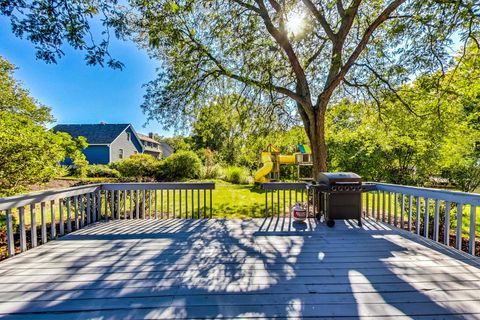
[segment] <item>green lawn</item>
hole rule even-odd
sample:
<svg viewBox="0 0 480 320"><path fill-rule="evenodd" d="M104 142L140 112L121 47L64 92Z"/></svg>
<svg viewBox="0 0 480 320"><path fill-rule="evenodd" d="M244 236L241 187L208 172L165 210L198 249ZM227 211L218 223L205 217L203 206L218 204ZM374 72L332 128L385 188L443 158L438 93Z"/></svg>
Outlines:
<svg viewBox="0 0 480 320"><path fill-rule="evenodd" d="M216 185L213 195L213 218L248 218L263 217L265 213L265 195L264 191L253 185L237 185L221 181L215 181ZM173 194L171 190L169 194L170 208L166 208L167 193L163 191L163 200L164 204L162 209L161 195L161 191L158 191L156 208L159 216L161 211L165 213L169 212L171 217L175 209L175 216L180 216L184 217L188 210L188 216L192 217L191 191L188 191L188 205L186 202L187 196L185 191L175 193L175 203L173 200ZM470 211L470 206L463 206L463 212L462 227L464 235L468 235L469 231ZM195 190L194 198L195 216L198 212L198 198L200 201L200 210L201 216L203 216L204 198L202 191L199 198ZM151 200L147 199L147 203L151 203L150 210L148 204L146 207L146 215L154 217L155 213L154 193L152 191L151 196ZM288 212L288 207L295 203L295 194L291 195L285 193L286 205L285 211ZM456 208L452 207L451 211L452 231L456 228ZM51 223L51 216L50 203L46 203L46 222ZM476 227L477 233L480 236L480 212L478 207L476 217L477 221ZM40 204L36 206L36 215L37 225L41 224ZM25 211L26 224L30 225L30 209L26 206ZM282 203L284 194L281 191L279 194L280 200L275 193L273 201ZM407 221L408 217L408 202L405 197L405 205L404 220ZM55 209L55 219L58 223L60 213L57 205ZM430 201L430 211L432 215L434 211L434 202ZM274 209L276 213L283 212L283 208L276 206ZM393 217L394 205L394 201L392 196L391 201L391 210ZM18 213L16 209L13 212L16 222L18 223ZM127 203L127 216L130 211L128 198ZM381 207L383 207L383 194L381 196ZM366 204L366 196L363 200L364 208ZM415 218L415 205L414 203L413 215ZM66 219L66 211L64 207L64 219ZM372 205L371 194L370 196L370 209ZM398 203L397 212L400 212L400 206ZM206 198L208 203L209 196L207 192ZM121 201L121 207L123 212L123 201ZM105 207L102 203L102 212ZM301 196L297 194L299 201ZM290 202L290 197L294 198ZM207 217L209 213L207 209Z"/></svg>

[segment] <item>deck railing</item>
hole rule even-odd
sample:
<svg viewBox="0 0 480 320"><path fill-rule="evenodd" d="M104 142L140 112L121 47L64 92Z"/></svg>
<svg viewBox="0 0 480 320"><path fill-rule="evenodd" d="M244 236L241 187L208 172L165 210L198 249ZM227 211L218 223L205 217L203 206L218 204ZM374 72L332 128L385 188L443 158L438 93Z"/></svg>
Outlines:
<svg viewBox="0 0 480 320"><path fill-rule="evenodd" d="M212 191L215 187L215 183L110 183L108 184L98 184L75 187L59 190L32 193L0 199L0 212L6 212L6 228L7 256L11 257L18 252L23 252L40 244L44 244L51 240L101 220L118 219L129 219L212 218ZM13 219L18 219L18 229L14 226ZM37 215L39 211L41 220L37 224Z"/></svg>
<svg viewBox="0 0 480 320"><path fill-rule="evenodd" d="M480 203L480 195L468 193L435 189L379 183L375 183L373 190L364 194L364 211L366 215L399 228L407 230L444 244L467 252L476 255L476 210ZM453 234L451 228L454 221L456 225ZM464 226L469 230L464 233Z"/></svg>
<svg viewBox="0 0 480 320"><path fill-rule="evenodd" d="M406 186L380 183L365 183L363 195L363 216L374 218L385 223L423 236L433 240L469 253L473 255L479 255L480 248L476 248L477 207L480 206L480 195L468 193L428 188ZM321 214L316 197L316 193L309 190L306 183L290 183L275 182L264 184L265 194L265 217L284 216L290 214L292 206L295 202L302 202L310 216ZM292 201L292 191L295 195L295 201ZM455 222L455 229L453 233L451 229Z"/></svg>
<svg viewBox="0 0 480 320"><path fill-rule="evenodd" d="M297 203L308 203L312 201L307 201L308 196L307 189L307 183L299 182L273 182L271 183L264 183L261 188L265 190L265 217L271 217L275 216L279 217L283 217L291 213L291 208ZM306 206L309 214L310 206Z"/></svg>

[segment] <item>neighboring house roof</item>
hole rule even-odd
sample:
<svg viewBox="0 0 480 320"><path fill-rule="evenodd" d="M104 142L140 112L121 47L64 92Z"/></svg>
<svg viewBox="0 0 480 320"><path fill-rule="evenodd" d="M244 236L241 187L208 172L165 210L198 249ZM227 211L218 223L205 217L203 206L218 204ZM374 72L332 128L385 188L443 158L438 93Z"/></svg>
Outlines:
<svg viewBox="0 0 480 320"><path fill-rule="evenodd" d="M151 142L154 143L158 144L160 143L156 140L152 138L151 139L148 135L140 134L142 133L137 133L140 139L140 140L145 141Z"/></svg>
<svg viewBox="0 0 480 320"><path fill-rule="evenodd" d="M164 142L160 142L160 145L162 150L162 154L164 157L168 157L170 155L175 152L175 149L168 144Z"/></svg>
<svg viewBox="0 0 480 320"><path fill-rule="evenodd" d="M86 138L88 144L95 145L109 145L121 134L130 127L136 138L142 147L143 147L137 134L133 128L131 124L111 124L101 123L99 124L59 124L52 128L53 131L65 132L69 134L74 139L82 136Z"/></svg>

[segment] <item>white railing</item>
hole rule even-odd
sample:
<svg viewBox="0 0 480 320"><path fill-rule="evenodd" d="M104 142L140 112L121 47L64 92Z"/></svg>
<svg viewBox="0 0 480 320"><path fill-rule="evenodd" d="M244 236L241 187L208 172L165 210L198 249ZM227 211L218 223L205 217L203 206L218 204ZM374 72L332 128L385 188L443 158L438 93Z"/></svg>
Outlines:
<svg viewBox="0 0 480 320"><path fill-rule="evenodd" d="M469 253L473 255L477 254L476 249L476 219L477 215L476 211L480 204L480 194L476 194L428 188L406 186L381 183L363 183L363 216L373 218L396 227L410 231L433 240ZM290 183L274 182L264 184L265 194L265 217L290 215L292 205L296 202L302 202L311 216L323 214L317 194L307 187L307 183ZM451 224L455 221L460 221L452 232ZM465 225L469 232L464 232Z"/></svg>
<svg viewBox="0 0 480 320"><path fill-rule="evenodd" d="M476 238L476 210L480 203L480 195L468 193L428 188L414 187L381 183L373 183L371 191L364 193L364 211L366 215L400 228L410 231L446 245L451 245L460 250L466 251L475 256ZM451 232L451 225L454 218L456 222L455 232ZM463 222L467 223L467 234L463 232ZM450 238L454 238L452 245ZM468 221L463 219L468 216Z"/></svg>
<svg viewBox="0 0 480 320"><path fill-rule="evenodd" d="M102 220L106 221L110 219L129 219L212 218L212 190L216 188L214 183L110 183L81 186L65 189L32 193L12 197L0 198L0 213L4 212L6 216L6 237L7 249L6 254L9 258L19 252L23 252L40 244L44 244L53 239ZM40 214L39 229L37 225L37 215L38 211ZM14 224L14 219L18 219L18 230Z"/></svg>

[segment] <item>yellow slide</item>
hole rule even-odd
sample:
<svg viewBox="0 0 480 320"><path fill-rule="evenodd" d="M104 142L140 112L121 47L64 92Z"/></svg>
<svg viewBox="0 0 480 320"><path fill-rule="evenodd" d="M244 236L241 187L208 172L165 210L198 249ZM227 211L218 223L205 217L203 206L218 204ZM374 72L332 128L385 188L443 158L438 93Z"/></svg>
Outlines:
<svg viewBox="0 0 480 320"><path fill-rule="evenodd" d="M271 153L265 151L261 153L261 161L264 165L254 174L254 181L258 183L264 183L270 181L266 177L272 170L274 165L271 157ZM278 160L280 164L296 164L296 155L278 155Z"/></svg>
<svg viewBox="0 0 480 320"><path fill-rule="evenodd" d="M271 157L271 153L269 152L262 152L261 155L261 161L264 165L255 173L254 177L254 181L259 183L268 182L268 179L265 177L272 171L273 167L273 163Z"/></svg>

